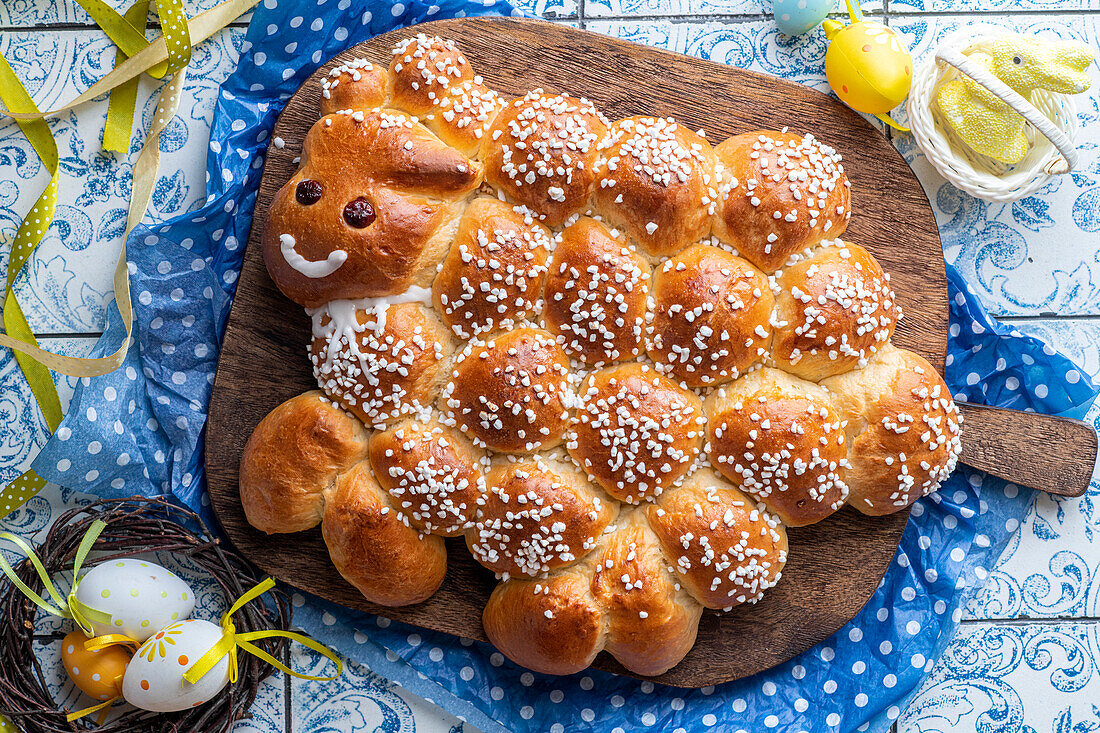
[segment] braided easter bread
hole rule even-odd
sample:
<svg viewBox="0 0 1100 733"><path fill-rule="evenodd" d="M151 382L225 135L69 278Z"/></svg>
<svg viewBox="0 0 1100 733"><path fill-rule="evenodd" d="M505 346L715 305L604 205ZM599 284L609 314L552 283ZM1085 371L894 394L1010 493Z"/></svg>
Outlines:
<svg viewBox="0 0 1100 733"><path fill-rule="evenodd" d="M249 521L264 532L298 532L320 523L335 566L368 600L385 606L418 603L438 589L447 568L443 537L463 535L474 558L501 579L482 615L486 634L505 655L535 670L564 675L584 668L604 649L637 674L658 675L678 663L693 645L702 611L755 602L779 580L788 553L785 528L822 521L846 504L870 516L898 511L937 488L953 469L959 452L960 416L942 379L924 359L890 343L901 314L887 275L866 249L841 239L851 215L850 187L838 153L809 134L755 130L717 144L669 119L638 116L610 122L586 99L538 90L510 100L489 88L452 41L417 35L398 44L387 67L363 59L334 69L322 82L321 117L305 138L300 167L274 198L262 237L265 262L275 284L314 318L309 356L321 391L298 396L272 411L255 430L241 459L240 496Z"/></svg>

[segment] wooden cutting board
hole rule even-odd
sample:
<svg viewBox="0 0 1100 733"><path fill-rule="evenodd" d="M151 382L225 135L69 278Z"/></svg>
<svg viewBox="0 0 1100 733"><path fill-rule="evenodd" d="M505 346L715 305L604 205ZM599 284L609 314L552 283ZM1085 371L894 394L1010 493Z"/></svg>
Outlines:
<svg viewBox="0 0 1100 733"><path fill-rule="evenodd" d="M463 19L436 21L379 36L329 61L290 99L273 132L286 145L269 148L249 242L217 372L207 430L206 469L214 511L233 544L263 570L288 583L342 605L467 638L485 640L480 614L496 580L475 562L460 540L448 540L449 568L443 587L428 601L405 609L370 605L333 569L319 531L267 537L247 524L238 496L238 463L244 445L257 422L282 401L315 387L306 353L311 324L301 308L278 293L263 264L259 239L273 195L294 172L303 137L318 118L319 80L330 68L361 56L387 65L394 42L418 31L454 39L489 86L517 96L537 86L589 97L611 119L640 114L671 116L693 128L703 128L715 144L730 135L760 128L806 130L840 150L851 181L853 216L845 238L869 248L890 275L905 314L895 333L895 343L919 352L939 369L943 367L947 327L946 283L937 224L920 184L896 150L870 125L843 104L810 88L767 76L540 21L505 19ZM790 556L781 581L759 604L702 616L697 643L681 664L654 681L697 688L743 677L779 664L831 635L858 612L875 590L897 548L909 512L871 519L847 508L815 526L789 530ZM964 434L971 463L1007 476L1022 468L1017 413L989 410L992 421L968 414ZM1042 423L1047 451L1075 437L1070 454L1088 452L1088 440L1076 424L1048 421ZM1092 463L1060 481L1087 485ZM594 667L626 673L608 654L601 654ZM1040 479L1052 471L1048 465L1032 472Z"/></svg>

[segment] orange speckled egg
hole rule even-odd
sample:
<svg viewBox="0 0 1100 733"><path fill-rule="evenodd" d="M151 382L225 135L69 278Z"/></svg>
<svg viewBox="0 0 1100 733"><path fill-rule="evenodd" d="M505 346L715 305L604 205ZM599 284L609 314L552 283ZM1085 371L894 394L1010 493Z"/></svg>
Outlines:
<svg viewBox="0 0 1100 733"><path fill-rule="evenodd" d="M122 695L122 684L126 669L131 657L130 651L127 647L116 645L93 651L86 650L84 644L87 638L81 630L70 632L62 641L61 655L64 668L77 687L83 692L97 701L103 701Z"/></svg>

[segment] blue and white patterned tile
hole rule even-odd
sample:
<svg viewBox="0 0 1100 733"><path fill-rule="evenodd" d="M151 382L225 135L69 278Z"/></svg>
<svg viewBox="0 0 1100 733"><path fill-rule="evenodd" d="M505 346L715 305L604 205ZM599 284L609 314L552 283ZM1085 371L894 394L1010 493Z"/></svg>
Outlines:
<svg viewBox="0 0 1100 733"><path fill-rule="evenodd" d="M1095 474L1088 494L1078 498L1059 498L1040 493L1022 523L1011 519L1005 529L1014 536L987 578L977 578L985 583L973 592L964 609L964 619L1062 618L1100 617L1100 474ZM1054 349L1070 357L1094 379L1100 370L1100 322L1095 320L1059 319L1015 321L1013 326L1044 341ZM1100 407L1094 407L1086 419L1100 429Z"/></svg>
<svg viewBox="0 0 1100 733"><path fill-rule="evenodd" d="M521 11L534 16L548 19L569 18L575 18L578 14L578 0L512 0L512 4Z"/></svg>
<svg viewBox="0 0 1100 733"><path fill-rule="evenodd" d="M60 116L50 124L60 151L62 173L56 217L34 256L18 277L16 288L30 325L38 333L96 332L102 328L111 292L111 279L125 221L133 163L143 141L136 135L126 155L101 151L102 129L108 103L104 99ZM205 155L213 106L218 87L236 65L244 30L228 28L196 48L179 115L161 136L161 172L145 222L159 222L192 208L204 200L206 185ZM114 48L99 31L33 32L0 33L0 50L11 63L40 108L60 106L81 93L113 67ZM18 127L11 121L0 124L0 241L11 242L19 223L47 183L49 176ZM155 107L157 86L148 78L140 85L135 129L146 130Z"/></svg>
<svg viewBox="0 0 1100 733"><path fill-rule="evenodd" d="M643 16L746 16L761 15L772 12L772 0L585 0L585 14L587 18Z"/></svg>
<svg viewBox="0 0 1100 733"><path fill-rule="evenodd" d="M47 428L27 383L12 353L3 348L0 352L0 486L5 485L23 472L48 437ZM67 356L85 356L95 344L94 338L49 338L40 340L40 345L44 348ZM54 374L55 382L63 408L67 406L75 387L74 378Z"/></svg>
<svg viewBox="0 0 1100 733"><path fill-rule="evenodd" d="M953 13L976 12L1000 13L1011 12L1026 12L1065 13L1075 11L1100 9L1100 0L890 0L889 9L891 14L935 12L948 12Z"/></svg>
<svg viewBox="0 0 1100 733"><path fill-rule="evenodd" d="M1074 174L1054 178L1035 194L1012 204L994 204L973 198L946 183L916 147L909 135L895 135L894 142L916 171L936 212L947 258L957 266L981 300L996 316L1072 315L1092 315L1100 312L1100 167L1100 71L1095 64L1088 70L1094 86L1091 91L1075 98L1081 130L1076 137L1082 160ZM1100 54L1100 15L1058 15L1047 17L1000 15L987 19L1001 27L1027 34L1075 39L1085 42ZM944 38L965 25L968 19L955 17L899 18L890 23L911 41L917 63L931 55Z"/></svg>
<svg viewBox="0 0 1100 733"><path fill-rule="evenodd" d="M586 28L607 35L686 54L737 67L761 72L809 85L822 91L829 89L822 69L826 46L824 34L820 28L794 38L781 35L770 19L733 23L706 22L688 23L659 20L600 20L586 22Z"/></svg>
<svg viewBox="0 0 1100 733"><path fill-rule="evenodd" d="M375 731L381 733L477 733L475 729L434 705L411 693L353 661L345 659L343 674L336 681L326 682L292 679L292 718L294 731L314 733L351 733L355 731ZM312 675L331 674L332 665L325 658L309 649L296 645L292 651L291 668L297 672Z"/></svg>
<svg viewBox="0 0 1100 733"><path fill-rule="evenodd" d="M91 17L73 0L5 0L0 6L0 25L7 27L28 28L33 26L70 24L83 25L94 25ZM183 6L189 17L210 9L223 0L183 0ZM133 4L132 0L106 0L106 4L122 13ZM150 17L150 21L156 21L155 8Z"/></svg>
<svg viewBox="0 0 1100 733"><path fill-rule="evenodd" d="M1087 733L1100 729L1100 671L1095 660L1100 654L1100 624L1093 622L1011 625L980 622L963 625L907 710L899 717L897 733L950 733L979 730L988 733Z"/></svg>
<svg viewBox="0 0 1100 733"><path fill-rule="evenodd" d="M261 683L256 699L249 710L248 716L237 722L232 728L232 733L282 733L287 730L286 711L286 688L284 675L276 672Z"/></svg>
<svg viewBox="0 0 1100 733"><path fill-rule="evenodd" d="M774 10L773 0L586 0L584 13L587 18L675 17L703 22L711 19L722 18L727 22L737 22L757 18L771 20L759 16L771 16ZM863 12L872 17L882 14L883 0L865 0L861 4ZM843 0L834 0L834 17L846 17Z"/></svg>

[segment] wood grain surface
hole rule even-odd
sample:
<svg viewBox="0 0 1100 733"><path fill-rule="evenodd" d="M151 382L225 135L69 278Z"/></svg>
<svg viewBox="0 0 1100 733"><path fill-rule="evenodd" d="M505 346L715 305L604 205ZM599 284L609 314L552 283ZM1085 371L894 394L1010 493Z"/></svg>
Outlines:
<svg viewBox="0 0 1100 733"><path fill-rule="evenodd" d="M959 404L963 414L962 447L961 460L968 465L1026 486L1059 496L1080 497L1088 490L1097 457L1097 434L1091 425L1079 420L977 405Z"/></svg>
<svg viewBox="0 0 1100 733"><path fill-rule="evenodd" d="M311 326L302 309L278 293L265 270L258 241L273 194L293 173L303 137L318 117L319 77L334 66L361 56L387 65L394 42L417 31L454 38L488 84L505 93L522 94L535 86L590 97L611 120L640 113L674 117L693 128L704 128L715 145L729 135L760 128L808 130L840 151L851 181L853 217L845 238L868 247L890 274L905 315L894 336L897 344L915 350L942 370L947 328L946 285L936 222L920 184L895 149L862 118L834 99L799 84L540 21L504 19L441 20L377 37L329 61L290 99L273 132L286 146L269 148L248 248L219 363L207 431L206 473L216 515L235 546L265 571L304 590L337 603L431 629L484 641L480 612L495 582L492 575L474 562L461 540L448 540L449 568L443 587L428 601L405 609L384 608L367 603L331 566L319 531L269 537L253 529L245 520L238 496L238 462L253 427L280 402L314 387L306 352ZM815 526L789 530L790 557L781 582L759 603L722 614L704 613L696 645L681 664L654 681L684 687L711 685L750 675L784 661L831 635L858 612L875 590L895 552L909 512L871 519L847 508ZM972 443L991 464L1011 473L1015 467L1003 458L1016 434L1003 419L987 440ZM594 667L626 674L608 654L600 654ZM981 420L981 413L971 413L966 428Z"/></svg>

